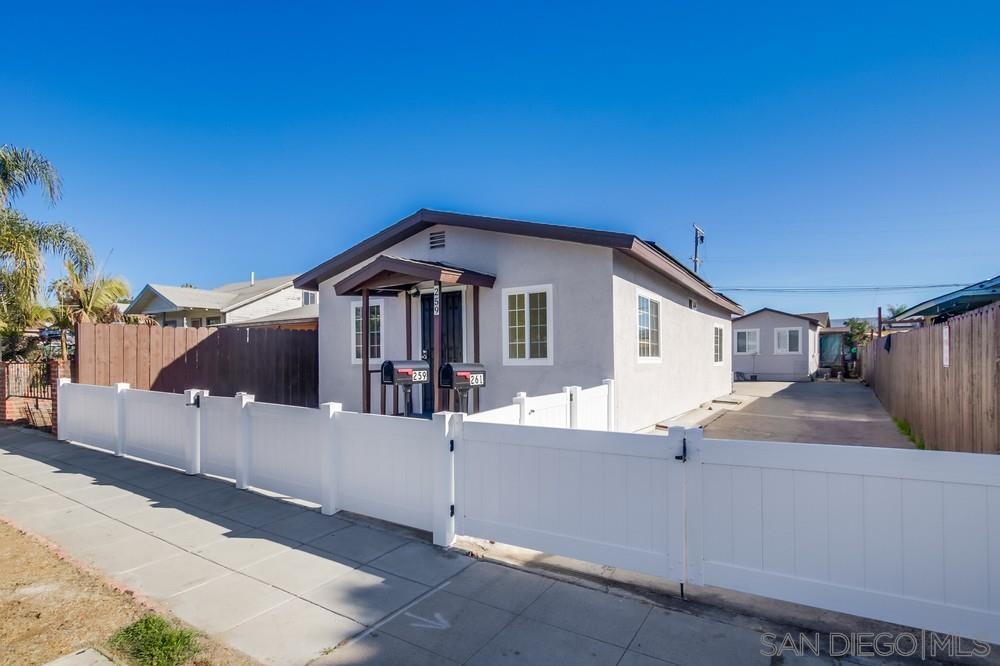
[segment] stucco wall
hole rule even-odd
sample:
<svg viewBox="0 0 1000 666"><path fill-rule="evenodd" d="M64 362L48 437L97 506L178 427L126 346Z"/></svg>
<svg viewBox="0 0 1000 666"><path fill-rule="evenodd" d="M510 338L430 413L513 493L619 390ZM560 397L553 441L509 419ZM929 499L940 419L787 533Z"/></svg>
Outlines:
<svg viewBox="0 0 1000 666"><path fill-rule="evenodd" d="M538 394L556 392L566 385L594 386L613 375L612 305L611 284L612 251L606 248L453 227L435 227L415 235L382 252L388 255L447 263L497 276L494 289L480 288L480 360L488 369L487 387L481 393L482 410L509 403L517 391ZM361 364L351 364L351 302L361 298L336 296L333 285L358 267L324 281L320 284L320 401L342 402L345 409L356 410L361 407ZM501 289L545 284L553 285L551 333L553 365L504 366L502 362ZM405 359L405 297L385 298L383 337L386 348L384 358ZM468 287L464 310L466 359L472 362L472 297ZM413 299L413 356L420 356L419 300ZM432 231L446 231L445 248L429 249L428 236ZM373 379L372 406L377 410L379 390Z"/></svg>
<svg viewBox="0 0 1000 666"><path fill-rule="evenodd" d="M733 321L733 336L730 348L733 353L733 371L756 374L760 380L790 381L805 381L818 367L818 327L803 319L769 311L764 311ZM802 351L797 354L775 354L775 328L800 327L802 336ZM759 329L759 354L755 357L749 354L736 354L735 332L741 329Z"/></svg>
<svg viewBox="0 0 1000 666"><path fill-rule="evenodd" d="M245 321L296 308L302 307L302 291L292 287L288 287L279 291L249 303L226 313L225 322L230 323Z"/></svg>
<svg viewBox="0 0 1000 666"><path fill-rule="evenodd" d="M731 326L728 311L700 300L696 311L689 307L688 299L693 295L678 285L625 255L616 253L613 266L615 363L617 425L619 430L637 431L694 408L717 397L730 393L732 383ZM660 323L660 360L651 362L638 356L638 324L637 301L639 289L650 293L661 300ZM714 328L717 324L723 327L723 361L719 366L714 364Z"/></svg>

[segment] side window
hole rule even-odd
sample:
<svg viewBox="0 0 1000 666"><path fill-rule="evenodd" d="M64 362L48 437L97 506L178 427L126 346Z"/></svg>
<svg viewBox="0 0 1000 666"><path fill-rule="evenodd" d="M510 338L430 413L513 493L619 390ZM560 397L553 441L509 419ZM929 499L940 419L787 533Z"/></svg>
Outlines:
<svg viewBox="0 0 1000 666"><path fill-rule="evenodd" d="M759 329L739 329L734 332L735 346L735 353L739 355L746 354L755 354L759 353Z"/></svg>
<svg viewBox="0 0 1000 666"><path fill-rule="evenodd" d="M383 301L379 299L374 299L369 301L369 320L368 324L369 361L383 361L382 343ZM361 301L352 303L351 331L352 357L352 363L360 363L362 358L362 336Z"/></svg>
<svg viewBox="0 0 1000 666"><path fill-rule="evenodd" d="M637 298L637 315L638 355L640 359L656 360L660 358L660 311L661 301L648 294L640 292Z"/></svg>
<svg viewBox="0 0 1000 666"><path fill-rule="evenodd" d="M316 304L318 301L318 293L311 291L302 291L302 304L303 306Z"/></svg>
<svg viewBox="0 0 1000 666"><path fill-rule="evenodd" d="M503 338L503 357L505 365L551 364L553 359L552 320L552 285L543 285L532 287L503 289L502 294Z"/></svg>
<svg viewBox="0 0 1000 666"><path fill-rule="evenodd" d="M775 354L796 354L801 353L801 327L785 327L775 329L775 339L774 348Z"/></svg>
<svg viewBox="0 0 1000 666"><path fill-rule="evenodd" d="M714 325L714 364L722 364L724 359L723 352L723 327L719 325Z"/></svg>

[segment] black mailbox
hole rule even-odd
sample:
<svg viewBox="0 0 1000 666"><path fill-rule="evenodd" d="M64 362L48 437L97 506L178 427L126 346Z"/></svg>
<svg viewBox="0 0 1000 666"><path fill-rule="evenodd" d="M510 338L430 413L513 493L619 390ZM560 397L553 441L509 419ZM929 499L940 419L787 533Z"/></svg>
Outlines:
<svg viewBox="0 0 1000 666"><path fill-rule="evenodd" d="M442 366L439 377L440 381L440 387L444 389L466 390L485 387L486 369L484 365L472 363L449 363Z"/></svg>
<svg viewBox="0 0 1000 666"><path fill-rule="evenodd" d="M381 384L389 385L409 386L415 384L424 384L430 382L430 374L429 365L426 361L412 360L393 361L388 360L381 363Z"/></svg>
<svg viewBox="0 0 1000 666"><path fill-rule="evenodd" d="M403 387L404 401L404 416L412 416L412 386L418 384L427 384L430 380L430 372L429 365L426 361L416 360L402 360L400 361L383 361L381 368L381 384L386 385L395 385Z"/></svg>
<svg viewBox="0 0 1000 666"><path fill-rule="evenodd" d="M468 396L470 389L476 389L484 387L486 382L486 369L482 364L458 363L449 363L442 366L439 373L439 384L442 389L451 389L457 391L459 399L459 411L468 413Z"/></svg>

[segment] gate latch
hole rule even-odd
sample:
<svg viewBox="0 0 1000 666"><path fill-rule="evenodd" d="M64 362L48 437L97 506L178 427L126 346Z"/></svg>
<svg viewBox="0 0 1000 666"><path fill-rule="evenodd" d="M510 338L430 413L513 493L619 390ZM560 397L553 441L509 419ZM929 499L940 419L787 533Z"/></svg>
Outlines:
<svg viewBox="0 0 1000 666"><path fill-rule="evenodd" d="M192 406L200 409L200 401L201 393L194 395L192 402L184 404L187 406Z"/></svg>
<svg viewBox="0 0 1000 666"><path fill-rule="evenodd" d="M686 437L684 437L682 441L682 451L681 455L675 456L675 460L677 460L683 463L687 461Z"/></svg>

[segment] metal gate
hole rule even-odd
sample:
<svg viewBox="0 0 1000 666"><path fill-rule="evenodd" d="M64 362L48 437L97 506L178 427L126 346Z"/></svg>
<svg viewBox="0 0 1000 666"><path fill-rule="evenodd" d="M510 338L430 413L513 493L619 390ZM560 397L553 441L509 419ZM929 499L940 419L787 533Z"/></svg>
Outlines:
<svg viewBox="0 0 1000 666"><path fill-rule="evenodd" d="M10 397L52 399L52 388L50 380L49 364L45 362L8 362L3 364L3 370L5 386L5 396Z"/></svg>

